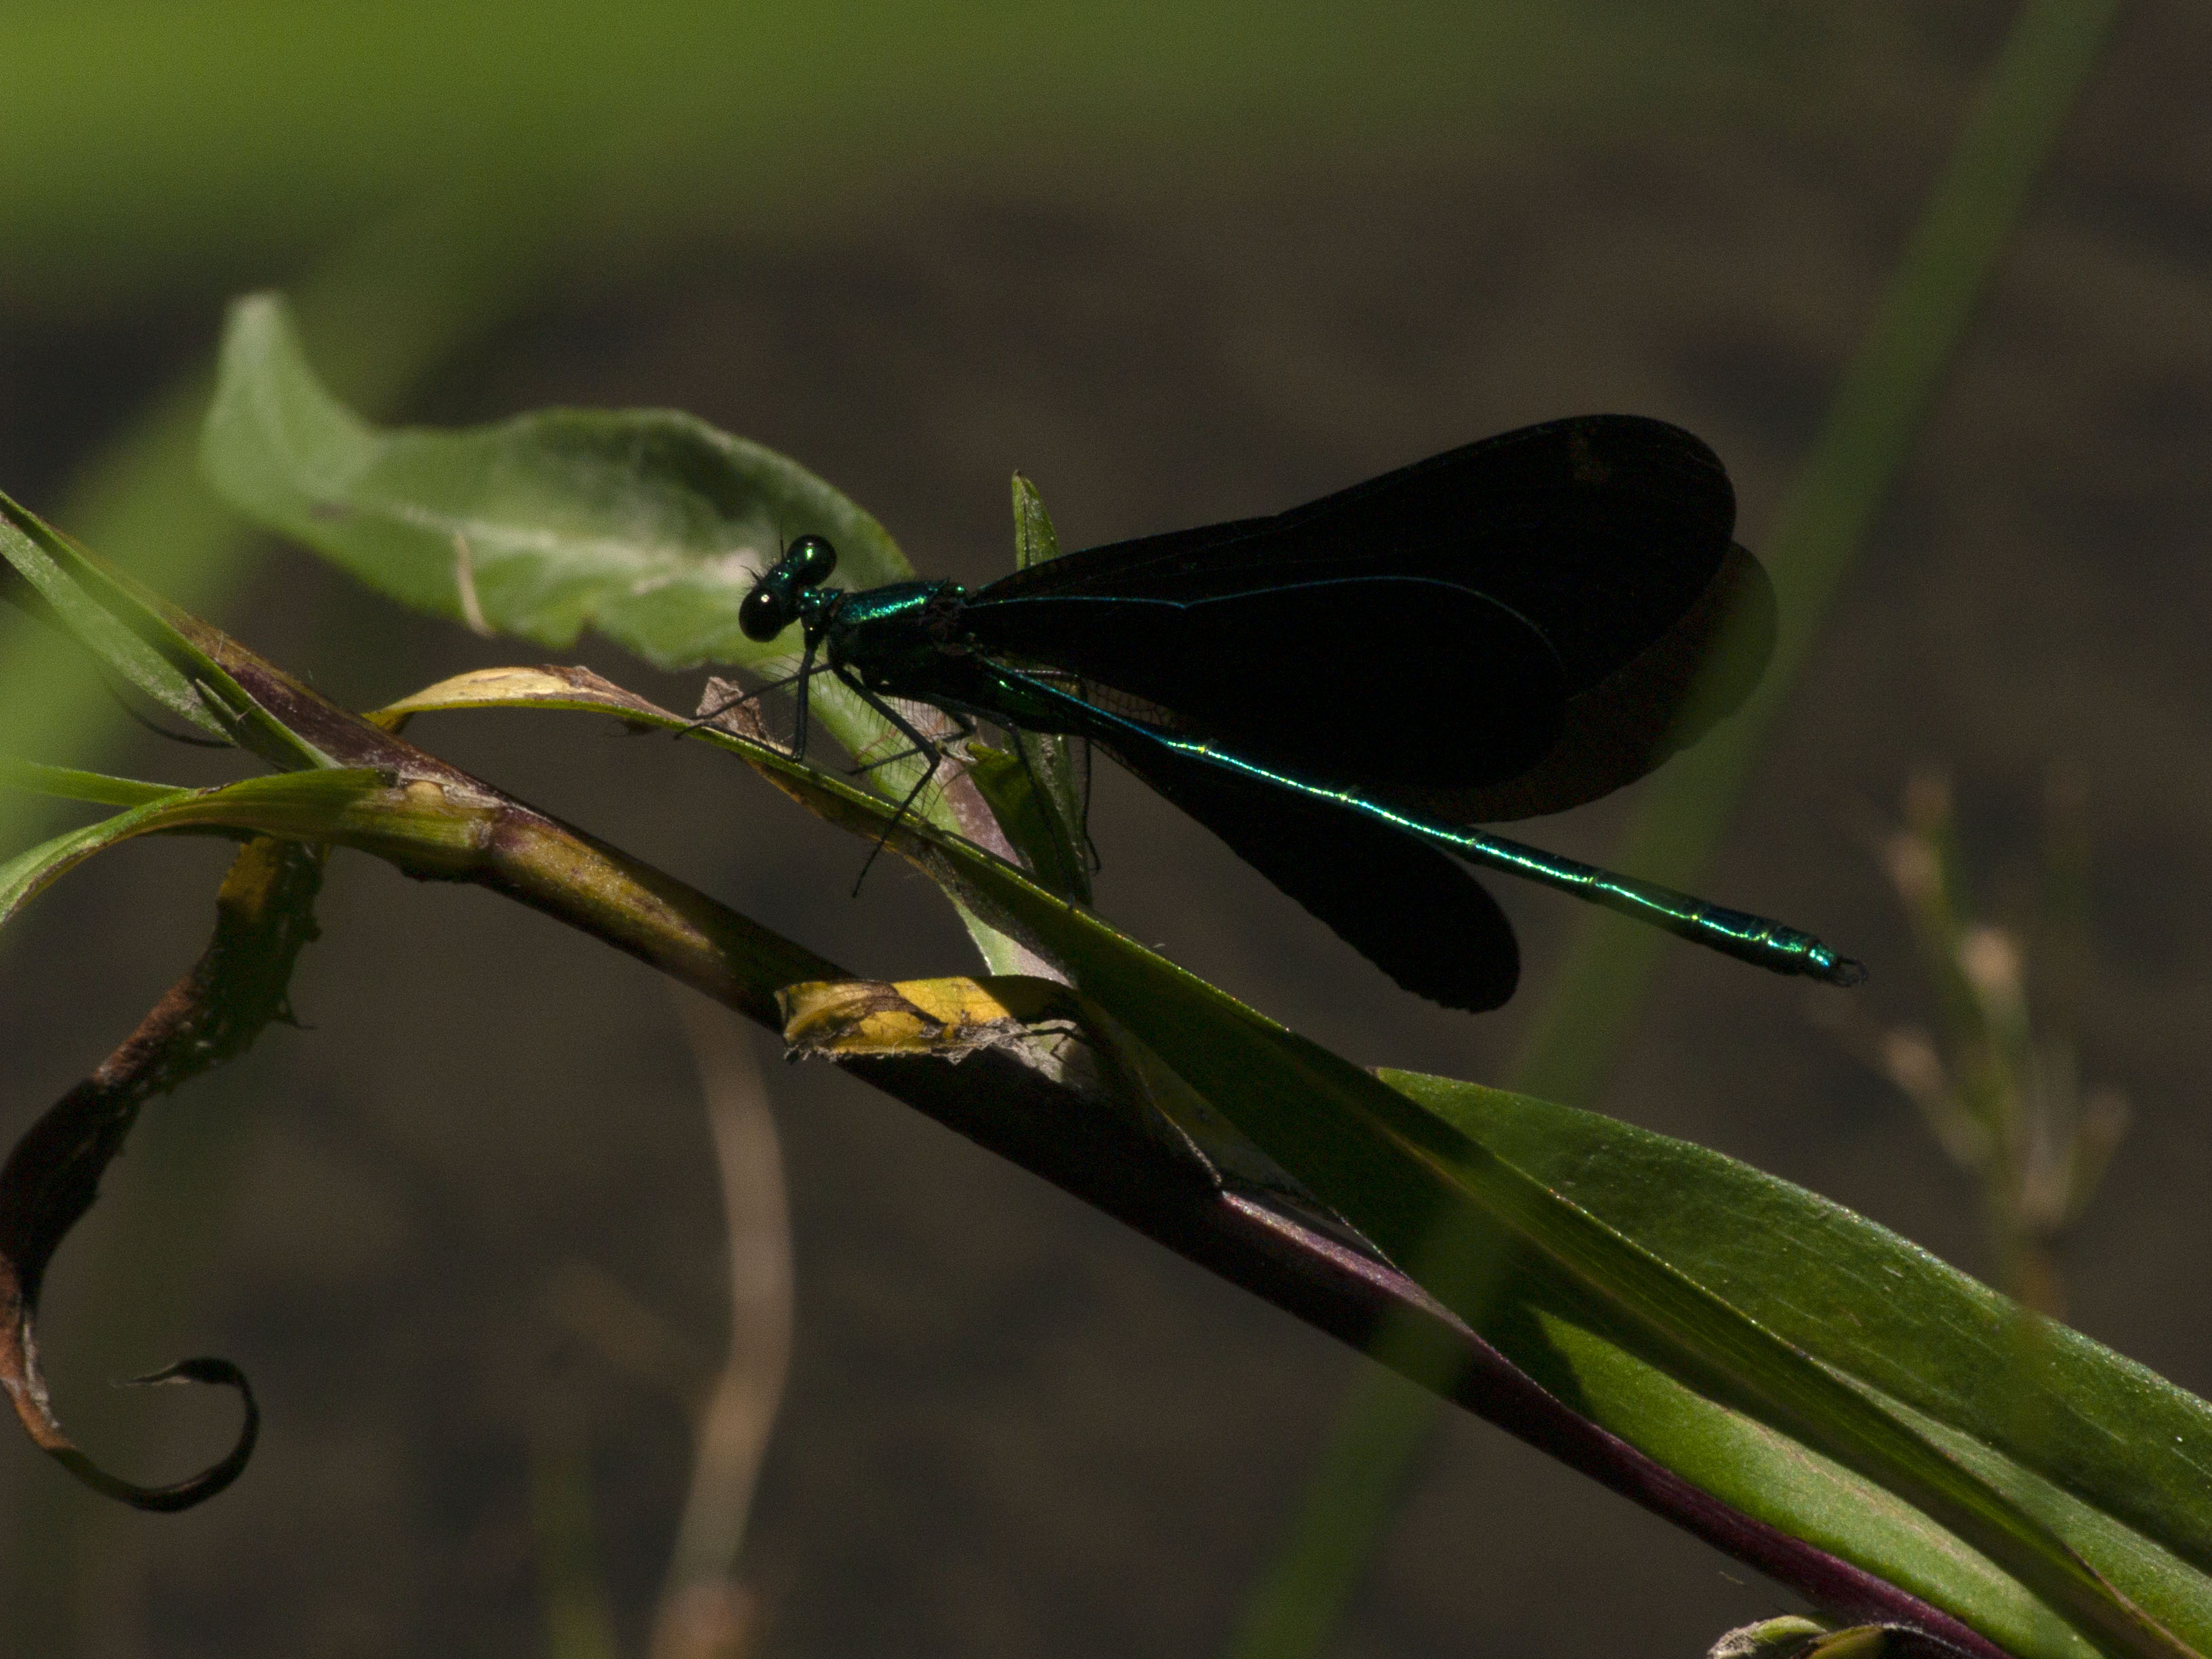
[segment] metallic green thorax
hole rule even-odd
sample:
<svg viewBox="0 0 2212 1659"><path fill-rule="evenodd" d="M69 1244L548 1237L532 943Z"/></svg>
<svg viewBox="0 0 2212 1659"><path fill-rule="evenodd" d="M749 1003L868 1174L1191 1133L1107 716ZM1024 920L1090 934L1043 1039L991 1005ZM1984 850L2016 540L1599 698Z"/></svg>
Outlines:
<svg viewBox="0 0 2212 1659"><path fill-rule="evenodd" d="M1086 733L1088 722L1071 714L1064 700L1039 696L1027 676L1012 672L973 650L963 627L967 591L956 582L939 581L896 582L855 593L813 586L798 591L796 610L805 636L833 673L851 677L874 694L926 702L949 710L1037 731Z"/></svg>

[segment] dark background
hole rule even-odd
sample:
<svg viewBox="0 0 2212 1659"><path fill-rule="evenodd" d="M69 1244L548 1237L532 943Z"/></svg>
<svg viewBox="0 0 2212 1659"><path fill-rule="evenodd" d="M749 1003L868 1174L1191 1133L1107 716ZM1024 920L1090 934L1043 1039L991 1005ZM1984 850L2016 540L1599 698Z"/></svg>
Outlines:
<svg viewBox="0 0 2212 1659"><path fill-rule="evenodd" d="M33 90L1 119L0 342L0 487L141 568L233 535L163 457L232 293L272 283L337 294L313 315L340 390L413 422L465 423L546 404L676 405L799 458L875 512L923 571L981 581L1009 567L1008 471L1034 477L1071 546L1278 507L1472 437L1559 414L1627 409L1685 423L1727 459L1757 548L2014 9L1936 0L1832 18L1813 8L1563 5L1541 25L1475 9L1203 15L946 8L877 41L864 15L771 9L708 40L606 23L608 62L592 61L588 9L460 8L321 47L273 10L0 5L0 37ZM685 1480L688 1432L676 1403L567 1336L548 1291L580 1262L611 1274L704 1356L719 1351L723 1247L697 1089L669 995L645 969L509 905L338 857L294 998L305 1025L153 1110L49 1280L43 1339L64 1417L130 1468L168 1476L220 1443L229 1406L103 1386L185 1352L224 1352L256 1378L269 1418L256 1464L233 1492L181 1518L116 1511L22 1443L0 1447L0 1651L11 1655L524 1654L544 1650L527 1516L528 1425L556 1398L587 1422L602 1558L624 1641L639 1649ZM2065 1261L2075 1324L2194 1389L2212 1388L2198 1091L2212 1026L2212 571L2203 554L2212 477L2212 33L2190 5L2129 9L1704 888L1814 930L1873 963L1872 1018L1931 1018L1906 931L1868 847L1917 763L1948 765L1992 898L2015 889L2053 761L2084 769L2096 856L2084 1069L2130 1095L2138 1121ZM832 1072L772 1069L796 1212L799 1347L748 1549L775 1655L1205 1653L1222 1647L1361 1360ZM1480 1425L1443 1428L1337 1649L1356 1654L1690 1652L1789 1598ZM872 976L965 972L973 955L935 890L886 865L848 901L860 850L708 751L625 738L596 721L510 714L421 723L420 741ZM1813 1187L1982 1272L1978 1203L1903 1099L1844 1054L1793 984L1676 948L1600 1103ZM1575 920L1563 899L1508 891L1530 968L1520 1002L1480 1020L1415 1004L1175 812L1102 767L1094 817L1105 915L1261 1008L1364 1062L1501 1078ZM204 942L221 848L136 843L40 901L0 945L0 1123L11 1136L103 1054ZM407 616L292 550L252 540L176 585L240 638L359 707L534 651ZM345 275L347 251L460 179L473 264L526 242L529 270L423 348ZM198 758L103 726L60 760L149 776L202 776ZM1629 805L1620 797L1540 827L1547 845L1602 859ZM696 694L587 641L580 658L666 703Z"/></svg>

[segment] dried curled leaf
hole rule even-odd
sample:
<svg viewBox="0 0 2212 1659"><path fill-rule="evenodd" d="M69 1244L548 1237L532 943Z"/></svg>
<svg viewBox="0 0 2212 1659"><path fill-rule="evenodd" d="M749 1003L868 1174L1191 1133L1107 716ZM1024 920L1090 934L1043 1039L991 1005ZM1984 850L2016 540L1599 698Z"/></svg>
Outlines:
<svg viewBox="0 0 2212 1659"><path fill-rule="evenodd" d="M63 1238L92 1206L105 1168L120 1152L146 1101L245 1051L270 1022L290 1018L286 991L298 953L317 936L311 908L322 875L319 853L295 844L258 838L241 850L219 894L216 936L196 965L167 992L127 1040L33 1125L0 1167L0 1380L33 1441L92 1489L144 1510L173 1511L191 1507L227 1487L246 1467L258 1433L258 1411L246 1378L234 1364L214 1357L185 1359L136 1381L139 1384L194 1382L235 1388L241 1398L245 1418L235 1443L223 1457L187 1480L157 1487L139 1485L105 1471L69 1439L52 1409L38 1358L34 1316L45 1273Z"/></svg>

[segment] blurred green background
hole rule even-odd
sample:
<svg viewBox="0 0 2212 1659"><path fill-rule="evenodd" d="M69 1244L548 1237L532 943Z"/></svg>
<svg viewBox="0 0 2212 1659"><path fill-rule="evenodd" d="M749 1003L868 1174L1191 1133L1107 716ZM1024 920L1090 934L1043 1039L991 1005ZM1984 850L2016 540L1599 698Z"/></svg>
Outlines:
<svg viewBox="0 0 2212 1659"><path fill-rule="evenodd" d="M233 522L191 477L192 428L225 297L282 285L338 391L387 418L459 423L550 403L676 405L793 454L873 510L924 570L981 580L1011 566L1006 473L1036 477L1071 546L1279 507L1467 439L1547 416L1620 408L1679 420L1722 451L1758 547L2016 8L1972 0L1844 9L1741 3L1024 5L0 4L0 486L345 701L367 707L515 648L405 615ZM12 1656L544 1652L529 1520L528 1445L552 1401L586 1425L601 1557L620 1639L639 1652L683 1492L689 1431L672 1393L574 1334L557 1287L606 1274L682 1349L719 1352L722 1243L707 1137L674 1008L645 971L480 893L429 889L341 860L295 996L301 1019L232 1072L155 1108L50 1279L43 1337L64 1419L135 1474L173 1475L220 1443L229 1407L104 1386L185 1352L222 1352L255 1376L270 1417L256 1466L230 1494L182 1518L114 1511L21 1443L0 1448L0 1650ZM2197 7L2130 7L1706 888L1817 931L1873 963L1872 1018L1929 1018L1905 930L1868 847L1916 763L1948 763L1993 903L2015 893L2050 763L2085 769L2095 849L2084 1066L2130 1093L2140 1121L2066 1263L2075 1323L2203 1393L2212 1386L2200 1200L2212 1167L2196 1111L2212 1044L2212 112L2202 94L2212 28ZM799 1352L749 1547L769 1654L1176 1655L1220 1650L1362 1361L835 1074L776 1069L799 1253ZM1722 1628L1789 1605L1723 1560L1474 1422L1442 1429L1337 1644L1342 1654L1698 1652ZM1848 1057L1791 986L1677 950L1601 1103L1808 1183L1982 1271L1979 1216L1908 1105ZM872 975L962 971L970 958L933 890L887 870L847 901L860 852L712 754L516 714L418 726L427 744ZM1361 1060L1499 1077L1575 921L1564 901L1511 892L1531 992L1481 1021L1415 1005L1173 811L1102 767L1095 817L1106 914L1261 1007ZM0 944L0 1122L10 1137L115 1042L204 941L220 848L138 845L73 878ZM46 712L8 710L49 759L188 780L215 765L125 728L63 677ZM1632 803L1616 799L1542 827L1560 851L1602 859ZM697 690L591 649L594 666L671 704Z"/></svg>

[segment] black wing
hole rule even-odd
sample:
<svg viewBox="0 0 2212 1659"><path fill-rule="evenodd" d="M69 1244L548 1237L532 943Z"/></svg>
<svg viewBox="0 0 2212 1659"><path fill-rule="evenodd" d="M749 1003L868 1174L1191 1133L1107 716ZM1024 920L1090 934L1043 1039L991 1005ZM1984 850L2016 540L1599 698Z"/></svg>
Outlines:
<svg viewBox="0 0 2212 1659"><path fill-rule="evenodd" d="M1441 454L1276 515L1190 529L1094 548L1031 567L981 589L973 601L984 612L1000 600L1051 596L1188 600L1304 581L1390 575L1443 581L1478 591L1533 625L1557 651L1570 697L1595 687L1649 647L1687 613L1718 572L1734 531L1735 495L1719 459L1694 435L1661 421L1627 416L1590 416L1521 428Z"/></svg>
<svg viewBox="0 0 2212 1659"><path fill-rule="evenodd" d="M1559 740L1534 767L1501 783L1462 789L1395 785L1378 778L1366 792L1376 799L1457 823L1495 823L1558 812L1595 799L1649 773L1736 709L1755 688L1774 647L1777 623L1775 595L1765 571L1747 550L1732 546L1711 583L1675 626L1598 684L1566 700Z"/></svg>
<svg viewBox="0 0 2212 1659"><path fill-rule="evenodd" d="M1220 837L1238 856L1308 909L1404 988L1449 1007L1482 1012L1504 1005L1518 984L1519 956L1511 925L1494 900L1463 866L1438 850L1354 811L1317 802L1132 738L1116 737L1110 751L1156 791Z"/></svg>
<svg viewBox="0 0 2212 1659"><path fill-rule="evenodd" d="M1314 781L1462 789L1503 784L1532 769L1555 746L1566 703L1558 655L1538 631L1497 602L1466 587L1425 579L1374 576L1300 581L1188 600L1066 594L974 601L964 619L972 642L988 655L1044 663L1082 679L1085 696L1117 713L1222 744L1241 757Z"/></svg>
<svg viewBox="0 0 2212 1659"><path fill-rule="evenodd" d="M1772 596L1755 561L1731 544L1734 494L1718 459L1692 434L1644 417L1599 415L1525 428L1455 450L1279 514L1117 543L1030 568L975 594L968 615L981 649L1062 669L1137 701L1139 717L1233 744L1248 757L1318 781L1358 783L1381 797L1468 823L1563 811L1642 775L1738 704L1758 678L1771 642ZM1723 673L1706 672L1735 608L1748 618ZM1431 583L1467 590L1457 601Z"/></svg>

